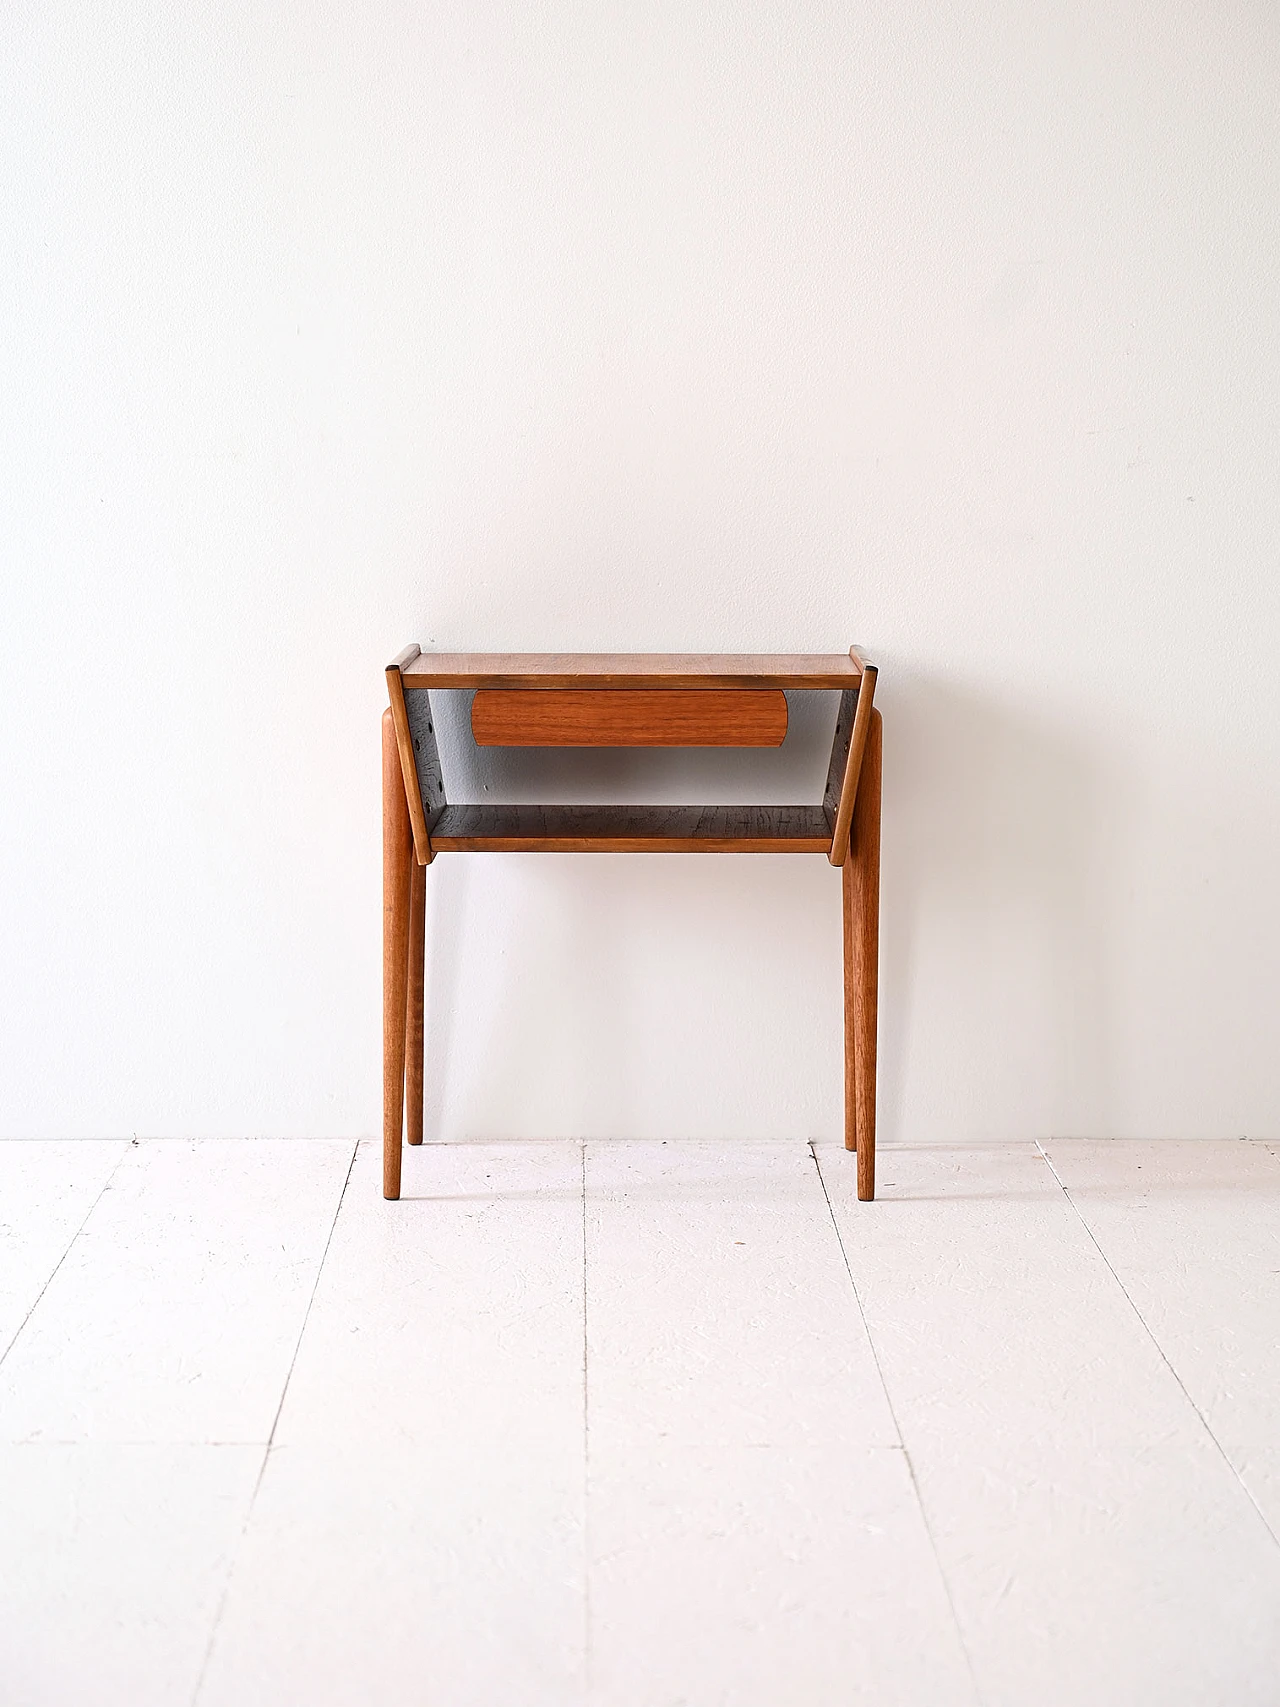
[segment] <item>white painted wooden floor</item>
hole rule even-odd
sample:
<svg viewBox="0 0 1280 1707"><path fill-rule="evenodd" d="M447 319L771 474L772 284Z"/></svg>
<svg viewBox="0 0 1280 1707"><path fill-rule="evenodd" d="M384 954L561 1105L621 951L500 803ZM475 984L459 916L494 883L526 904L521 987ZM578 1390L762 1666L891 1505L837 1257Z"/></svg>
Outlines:
<svg viewBox="0 0 1280 1707"><path fill-rule="evenodd" d="M852 1157L783 1143L551 1143L430 1147L406 1153L404 1200L383 1204L376 1147L335 1142L0 1143L0 1701L8 1707L261 1707L420 1703L436 1707L807 1707L870 1702L879 1707L1167 1707L1280 1703L1280 1151L1260 1142L943 1145L882 1151L880 1202L856 1203Z"/></svg>

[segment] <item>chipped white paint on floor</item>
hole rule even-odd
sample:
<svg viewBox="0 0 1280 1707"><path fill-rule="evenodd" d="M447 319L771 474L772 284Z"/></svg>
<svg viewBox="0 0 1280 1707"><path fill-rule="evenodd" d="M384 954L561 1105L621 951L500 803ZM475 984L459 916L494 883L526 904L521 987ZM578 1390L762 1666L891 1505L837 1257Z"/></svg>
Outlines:
<svg viewBox="0 0 1280 1707"><path fill-rule="evenodd" d="M375 1145L233 1142L0 1146L0 1702L171 1707L421 1701L436 1707L846 1707L1135 1707L1280 1701L1280 1154L1258 1142L941 1145L884 1150L878 1203L857 1204L852 1160L840 1148L767 1142L465 1145L406 1151L402 1202L382 1203Z"/></svg>

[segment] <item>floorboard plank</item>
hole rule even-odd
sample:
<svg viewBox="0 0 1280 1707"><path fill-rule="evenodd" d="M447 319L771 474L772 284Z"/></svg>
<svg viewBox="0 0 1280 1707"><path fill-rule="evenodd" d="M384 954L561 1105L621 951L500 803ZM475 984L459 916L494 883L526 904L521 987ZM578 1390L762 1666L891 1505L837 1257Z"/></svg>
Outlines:
<svg viewBox="0 0 1280 1707"><path fill-rule="evenodd" d="M74 1702L100 1707L185 1707L192 1699L236 1543L248 1511L263 1454L259 1446L51 1445L0 1445L0 1606L0 1700L15 1707L65 1707Z"/></svg>
<svg viewBox="0 0 1280 1707"><path fill-rule="evenodd" d="M590 1424L593 1444L673 1443L700 1445L899 1444L898 1438L810 1149L796 1142L724 1141L588 1143L586 1151Z"/></svg>
<svg viewBox="0 0 1280 1707"><path fill-rule="evenodd" d="M9 1140L0 1142L0 1360L5 1356L22 1324L67 1251L95 1201L129 1148L129 1140L85 1140L68 1142Z"/></svg>
<svg viewBox="0 0 1280 1707"><path fill-rule="evenodd" d="M405 1153L401 1200L389 1205L380 1196L378 1146L362 1144L302 1340L257 1503L235 1568L199 1703L243 1707L292 1700L346 1707L351 1701L429 1700L442 1706L508 1701L562 1707L581 1700L584 1632L583 1258L580 1144L425 1145Z"/></svg>
<svg viewBox="0 0 1280 1707"><path fill-rule="evenodd" d="M19 1306L46 1287L0 1371L0 1701L187 1704L206 1651L202 1707L429 1699L437 1707L513 1700L539 1707L777 1707L777 1703L984 1707L1273 1707L1280 1668L1280 1549L1260 1514L1275 1511L1280 1160L1271 1144L1064 1143L882 1147L878 1202L856 1202L854 1159L838 1147L756 1141L430 1145L406 1153L403 1200L381 1200L378 1146L341 1144L237 1141L40 1147L42 1157L0 1154L22 1186L3 1199L0 1277Z"/></svg>
<svg viewBox="0 0 1280 1707"><path fill-rule="evenodd" d="M130 1148L0 1370L0 1440L97 1441L210 1444L267 1442L353 1153L351 1143L335 1141L145 1141Z"/></svg>
<svg viewBox="0 0 1280 1707"><path fill-rule="evenodd" d="M982 1696L988 1707L1139 1707L1199 1707L1210 1700L1273 1706L1280 1667L1280 1552L1168 1369L1034 1144L929 1146L882 1151L881 1196L874 1206L856 1202L854 1160L834 1145L819 1147L820 1163Z"/></svg>
<svg viewBox="0 0 1280 1707"><path fill-rule="evenodd" d="M1058 1140L1043 1145L1053 1168L1152 1335L1276 1536L1280 1536L1280 1162L1266 1145L1236 1140L1139 1142Z"/></svg>
<svg viewBox="0 0 1280 1707"><path fill-rule="evenodd" d="M899 1449L825 1443L814 1446L646 1446L624 1457L613 1449L591 1454L591 1707L642 1707L681 1702L756 1707L793 1703L814 1707L976 1707L976 1697L904 1455Z"/></svg>
<svg viewBox="0 0 1280 1707"><path fill-rule="evenodd" d="M588 1518L590 1551L590 1701L600 1707L636 1707L681 1701L773 1707L779 1702L965 1705L975 1700L954 1623L811 1154L794 1143L588 1144L587 1149Z"/></svg>

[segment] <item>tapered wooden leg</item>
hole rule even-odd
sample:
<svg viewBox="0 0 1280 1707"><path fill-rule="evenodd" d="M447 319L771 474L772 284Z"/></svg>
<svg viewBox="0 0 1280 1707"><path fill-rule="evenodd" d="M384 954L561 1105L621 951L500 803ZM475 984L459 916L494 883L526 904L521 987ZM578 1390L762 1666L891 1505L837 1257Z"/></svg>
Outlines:
<svg viewBox="0 0 1280 1707"><path fill-rule="evenodd" d="M407 975L407 1047L405 1090L405 1122L407 1143L419 1146L423 1140L424 997L425 951L425 885L426 869L413 857L410 870L409 929Z"/></svg>
<svg viewBox="0 0 1280 1707"><path fill-rule="evenodd" d="M384 898L383 991L384 1063L383 1142L383 1192L386 1199L396 1199L400 1196L403 1105L406 1049L406 1017L412 842L411 828L392 716L389 708L382 717L383 875Z"/></svg>
<svg viewBox="0 0 1280 1707"><path fill-rule="evenodd" d="M879 898L882 770L882 718L877 710L872 716L854 810L849 851L844 868L847 941L851 949L853 993L853 1064L858 1198L864 1201L875 1198L876 1089L878 1009Z"/></svg>
<svg viewBox="0 0 1280 1707"><path fill-rule="evenodd" d="M857 979L855 945L856 898L854 886L852 857L848 853L841 869L843 929L844 1077L845 1148L854 1152L857 1147L856 1050L856 997Z"/></svg>

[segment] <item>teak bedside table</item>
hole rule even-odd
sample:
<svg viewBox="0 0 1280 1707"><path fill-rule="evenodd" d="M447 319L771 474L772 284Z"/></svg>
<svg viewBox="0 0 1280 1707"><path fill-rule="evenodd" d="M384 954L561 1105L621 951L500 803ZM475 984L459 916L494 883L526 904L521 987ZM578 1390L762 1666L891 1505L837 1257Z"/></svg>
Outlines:
<svg viewBox="0 0 1280 1707"><path fill-rule="evenodd" d="M873 704L877 670L851 649L847 655L425 654L412 644L386 670L390 707L382 717L384 900L384 1197L399 1198L403 1127L411 1144L422 1142L425 868L442 851L821 853L842 870L845 1049L845 1146L857 1152L858 1198L874 1198L882 721ZM841 690L824 800L815 805L738 807L450 805L446 799L430 700L431 689L475 689L470 722L477 745L528 747L780 747L788 726L787 690Z"/></svg>

